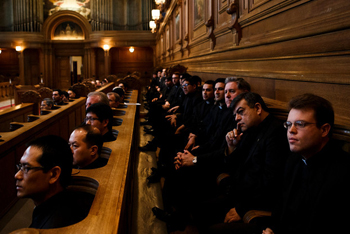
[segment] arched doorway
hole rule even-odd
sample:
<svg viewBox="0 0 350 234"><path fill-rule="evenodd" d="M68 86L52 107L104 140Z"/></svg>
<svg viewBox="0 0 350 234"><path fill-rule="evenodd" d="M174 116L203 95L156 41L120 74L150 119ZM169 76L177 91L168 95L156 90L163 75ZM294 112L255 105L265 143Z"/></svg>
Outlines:
<svg viewBox="0 0 350 234"><path fill-rule="evenodd" d="M45 69L47 76L48 85L53 88L68 89L72 84L89 75L88 66L88 52L86 49L86 39L90 39L91 30L91 26L85 17L76 12L67 10L65 11L59 11L51 15L44 23L43 29L45 40L49 42L45 45L44 52L44 57Z"/></svg>

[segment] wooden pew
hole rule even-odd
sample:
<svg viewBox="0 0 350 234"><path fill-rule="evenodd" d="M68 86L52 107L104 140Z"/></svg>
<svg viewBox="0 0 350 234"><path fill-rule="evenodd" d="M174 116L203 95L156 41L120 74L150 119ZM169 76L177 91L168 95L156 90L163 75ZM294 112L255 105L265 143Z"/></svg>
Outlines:
<svg viewBox="0 0 350 234"><path fill-rule="evenodd" d="M119 112L118 118L122 119L122 124L119 126L113 126L113 130L119 131L118 137L116 141L104 143L104 146L112 150L108 163L105 167L91 170L73 170L74 185L72 187L77 188L81 187L83 191L96 194L89 213L87 217L79 223L66 227L55 229L40 230L40 233L127 233L130 226L130 214L127 212L131 210L131 190L133 171L133 161L132 144L134 140L134 129L135 117L137 106L131 105ZM39 231L34 229L25 228L11 232L16 234L23 233L39 233ZM76 99L77 103L81 101L81 112L80 120L84 119L85 109L85 98ZM26 148L21 145L18 150L18 155L11 156L11 158L16 158L16 163ZM130 102L136 102L138 98L138 92L135 90L131 93ZM48 116L43 116L33 122L40 121L45 122L42 118L49 117L50 113ZM64 121L63 119L62 124L69 122L72 119L68 117ZM65 108L69 108L74 103L69 103ZM15 159L10 162L15 164ZM69 130L66 134L71 134ZM16 171L13 171L12 177Z"/></svg>

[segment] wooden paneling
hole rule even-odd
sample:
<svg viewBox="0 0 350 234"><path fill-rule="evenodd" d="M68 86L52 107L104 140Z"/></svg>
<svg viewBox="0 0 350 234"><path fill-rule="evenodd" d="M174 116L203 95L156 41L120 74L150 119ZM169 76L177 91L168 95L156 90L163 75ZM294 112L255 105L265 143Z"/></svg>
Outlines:
<svg viewBox="0 0 350 234"><path fill-rule="evenodd" d="M111 73L123 77L127 75L127 73L131 73L135 71L140 72L143 76L145 73L152 74L153 70L153 49L146 47L134 47L135 51L132 53L129 52L129 47L119 47L117 48L112 48L110 51L111 69Z"/></svg>
<svg viewBox="0 0 350 234"><path fill-rule="evenodd" d="M287 101L293 96L306 92L312 92L325 97L333 103L337 115L350 116L350 107L346 99L347 95L350 91L350 1L346 0L329 1L323 0L247 0L230 1L216 0L211 1L207 0L206 11L207 20L212 13L214 21L213 37L208 34L210 27L205 27L205 34L203 24L193 28L194 1L182 1L182 8L187 9L189 22L189 38L188 45L177 51L171 56L161 52L157 46L156 56L157 66L169 67L178 64L188 67L188 73L200 75L204 80L230 76L238 76L246 78L251 84L253 91L259 93L263 96L283 101ZM161 38L165 36L166 25L171 25L166 21L172 18L170 14L175 14L177 7L176 3L172 3L168 10L169 14L161 25L157 39L157 45L162 45ZM240 41L237 41L236 29L229 29L232 19L237 16L242 33ZM239 11L229 16L224 9L234 3ZM182 44L186 45L188 41L184 40ZM213 11L208 10L213 6Z"/></svg>

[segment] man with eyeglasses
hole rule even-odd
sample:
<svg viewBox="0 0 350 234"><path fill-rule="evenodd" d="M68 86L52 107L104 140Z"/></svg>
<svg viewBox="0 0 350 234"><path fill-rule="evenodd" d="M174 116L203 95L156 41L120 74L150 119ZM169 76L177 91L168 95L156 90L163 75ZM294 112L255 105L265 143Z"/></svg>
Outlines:
<svg viewBox="0 0 350 234"><path fill-rule="evenodd" d="M112 129L113 123L113 114L112 110L110 106L103 103L96 103L91 105L91 106L87 108L86 113L85 124L88 124L99 129L99 130L102 135L103 142L108 142L116 140L116 135L113 131Z"/></svg>
<svg viewBox="0 0 350 234"><path fill-rule="evenodd" d="M287 162L284 181L284 192L280 202L276 210L273 214L274 220L274 225L263 231L264 234L279 233L289 234L290 233L345 233L348 228L350 201L350 192L348 186L350 183L350 155L344 152L341 148L331 137L334 125L334 112L331 103L324 98L311 94L305 94L293 98L289 104L290 110L287 121L283 124L287 130L287 136L289 143L290 150L292 153Z"/></svg>
<svg viewBox="0 0 350 234"><path fill-rule="evenodd" d="M35 207L32 218L31 228L37 228L42 229L55 228L67 226L78 222L85 218L88 213L90 207L86 206L80 202L78 193L74 195L66 189L69 184L71 179L72 165L73 160L72 153L66 141L60 137L56 136L45 136L30 142L28 147L21 158L20 162L17 166L18 171L15 175L17 196L20 198L30 198L34 201ZM88 197L91 204L93 197Z"/></svg>

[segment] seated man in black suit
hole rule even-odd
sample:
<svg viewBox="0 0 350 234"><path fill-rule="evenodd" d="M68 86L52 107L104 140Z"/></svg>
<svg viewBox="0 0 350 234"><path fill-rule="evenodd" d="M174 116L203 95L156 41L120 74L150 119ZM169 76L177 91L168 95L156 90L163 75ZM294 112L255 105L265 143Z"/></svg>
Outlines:
<svg viewBox="0 0 350 234"><path fill-rule="evenodd" d="M72 153L66 141L57 136L44 136L31 142L21 158L20 163L17 165L18 171L15 175L17 195L20 198L31 198L36 206L33 212L31 228L45 229L62 227L74 224L80 221L86 217L89 211L93 196L88 198L90 204L85 204L86 199L83 199L79 194L70 192L66 188L70 183L72 168L72 164L73 160Z"/></svg>
<svg viewBox="0 0 350 234"><path fill-rule="evenodd" d="M83 125L76 128L71 134L69 140L69 144L73 154L73 167L81 169L93 169L102 167L106 165L108 161L108 159L100 157L103 143L102 136L97 128L93 127L90 125Z"/></svg>
<svg viewBox="0 0 350 234"><path fill-rule="evenodd" d="M102 103L96 103L91 105L91 106L87 108L86 113L85 123L97 128L100 132L102 135L103 142L108 142L116 140L116 136L114 135L112 130L113 122L113 114L112 110L110 106Z"/></svg>
<svg viewBox="0 0 350 234"><path fill-rule="evenodd" d="M350 155L346 153L330 138L334 124L334 113L331 103L325 99L312 94L305 94L296 97L291 100L289 104L290 110L287 121L283 124L287 129L287 133L291 154L287 162L285 175L283 195L281 201L273 215L275 221L271 228L266 229L263 233L281 233L285 234L294 233L306 234L307 233L343 233L347 232L349 218L348 211L350 207L350 193L348 187L350 183Z"/></svg>
<svg viewBox="0 0 350 234"><path fill-rule="evenodd" d="M194 165L198 167L204 167L211 171L217 170L231 175L220 183L223 189L217 191L219 195L212 199L198 203L198 206L194 209L200 227L207 231L213 231L210 233L225 233L255 229L256 226L243 224L242 219L245 214L250 210L262 210L271 211L278 196L281 186L281 179L286 158L288 151L288 146L285 137L285 130L282 123L271 115L259 94L247 92L239 94L232 102L233 112L237 123L237 127L226 135L227 146L223 149L213 153L194 156L188 151L179 156L178 162L181 167L185 166Z"/></svg>

